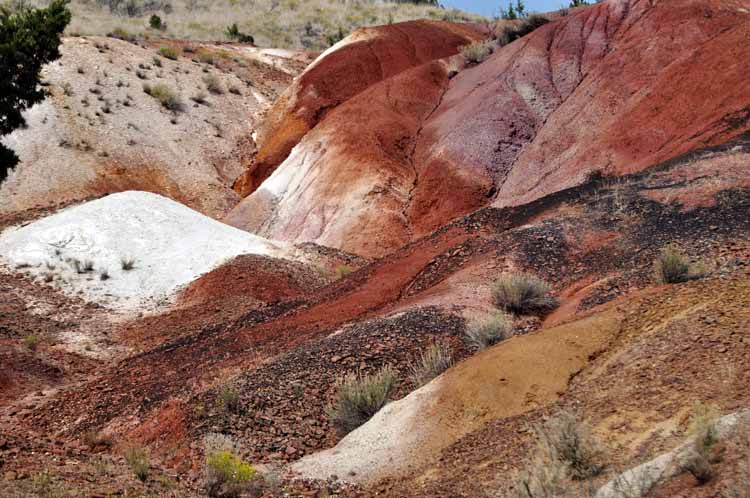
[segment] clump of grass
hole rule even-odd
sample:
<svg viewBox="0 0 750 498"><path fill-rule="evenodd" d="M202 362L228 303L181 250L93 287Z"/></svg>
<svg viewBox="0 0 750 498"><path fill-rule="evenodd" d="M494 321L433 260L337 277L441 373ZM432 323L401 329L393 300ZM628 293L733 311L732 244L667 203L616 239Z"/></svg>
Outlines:
<svg viewBox="0 0 750 498"><path fill-rule="evenodd" d="M99 448L107 448L111 446L113 441L111 437L102 434L94 429L91 429L84 432L81 436L81 442L91 450L95 450Z"/></svg>
<svg viewBox="0 0 750 498"><path fill-rule="evenodd" d="M490 40L485 40L487 41L478 42L467 45L461 46L459 50L469 63L479 64L491 56L496 46L494 42Z"/></svg>
<svg viewBox="0 0 750 498"><path fill-rule="evenodd" d="M677 249L672 247L668 247L663 249L654 264L657 282L664 284L670 284L681 283L704 277L708 271L700 265L692 265L687 257Z"/></svg>
<svg viewBox="0 0 750 498"><path fill-rule="evenodd" d="M411 368L411 378L416 387L421 387L448 369L453 363L452 352L449 343L442 341L436 341L431 344L424 350L420 354Z"/></svg>
<svg viewBox="0 0 750 498"><path fill-rule="evenodd" d="M125 271L129 271L133 269L134 269L136 261L134 258L128 257L122 257L120 260L121 269Z"/></svg>
<svg viewBox="0 0 750 498"><path fill-rule="evenodd" d="M108 37L113 38L120 39L126 41L132 42L136 40L136 36L131 34L123 28L118 27L113 30L107 34Z"/></svg>
<svg viewBox="0 0 750 498"><path fill-rule="evenodd" d="M150 464L146 453L144 449L139 447L130 447L125 452L124 458L133 473L140 481L145 482L148 478L150 471Z"/></svg>
<svg viewBox="0 0 750 498"><path fill-rule="evenodd" d="M143 87L144 92L155 99L160 102L163 107L169 110L174 111L180 110L182 107L182 103L180 98L172 88L167 85L162 83L159 83L154 85L144 84Z"/></svg>
<svg viewBox="0 0 750 498"><path fill-rule="evenodd" d="M203 81L206 86L206 88L210 93L217 94L224 94L224 89L219 80L216 76L211 74L207 74L207 75L203 77Z"/></svg>
<svg viewBox="0 0 750 498"><path fill-rule="evenodd" d="M174 48L170 47L162 47L158 49L158 54L165 58L172 60L177 60L177 59L179 55L178 51Z"/></svg>
<svg viewBox="0 0 750 498"><path fill-rule="evenodd" d="M576 416L569 412L563 411L536 429L540 444L543 450L551 460L564 466L569 477L575 480L583 480L598 475L605 467L604 462L604 451L593 435L588 425L578 420Z"/></svg>
<svg viewBox="0 0 750 498"><path fill-rule="evenodd" d="M82 264L82 268L84 273L89 273L93 271L94 269L94 262L91 260L85 260Z"/></svg>
<svg viewBox="0 0 750 498"><path fill-rule="evenodd" d="M214 55L208 52L202 52L198 54L197 58L199 62L212 65L214 62Z"/></svg>
<svg viewBox="0 0 750 498"><path fill-rule="evenodd" d="M240 402L239 393L231 386L225 383L221 388L218 394L217 401L220 408L225 412L238 413L240 410Z"/></svg>
<svg viewBox="0 0 750 498"><path fill-rule="evenodd" d="M538 277L528 274L503 275L494 285L492 289L492 296L493 302L497 307L513 313L522 314L534 314L547 312L558 306L558 300L550 294L551 289L549 285Z"/></svg>
<svg viewBox="0 0 750 498"><path fill-rule="evenodd" d="M341 264L343 265L338 265L336 268L336 274L339 279L345 278L347 276L352 272L351 268L347 265Z"/></svg>
<svg viewBox="0 0 750 498"><path fill-rule="evenodd" d="M207 103L206 99L207 95L206 93L202 91L198 91L197 93L190 97L190 99L198 104L199 104L203 105Z"/></svg>
<svg viewBox="0 0 750 498"><path fill-rule="evenodd" d="M256 476L256 470L249 464L245 462L239 457L229 450L218 450L208 454L206 460L206 490L209 497L220 497L233 498L239 496L247 486Z"/></svg>
<svg viewBox="0 0 750 498"><path fill-rule="evenodd" d="M693 441L688 453L681 465L682 470L691 474L700 484L704 484L712 480L715 474L712 465L712 450L719 438L717 424L719 414L717 406L702 403L698 403L693 406L688 432L689 435L693 437Z"/></svg>
<svg viewBox="0 0 750 498"><path fill-rule="evenodd" d="M39 336L33 334L29 334L23 338L23 343L28 349L32 351L36 351L39 345L40 341Z"/></svg>
<svg viewBox="0 0 750 498"><path fill-rule="evenodd" d="M366 375L359 373L350 373L346 375L337 382L337 387L334 403L327 408L328 417L341 435L345 435L363 424L373 416L386 404L393 389L395 381L395 370L387 364L374 374Z"/></svg>
<svg viewBox="0 0 750 498"><path fill-rule="evenodd" d="M99 274L100 280L105 281L109 279L110 279L110 275L107 269L102 269Z"/></svg>
<svg viewBox="0 0 750 498"><path fill-rule="evenodd" d="M475 351L481 351L493 345L512 337L513 333L513 328L512 321L504 314L499 313L491 317L471 324L467 327L466 334L467 340Z"/></svg>

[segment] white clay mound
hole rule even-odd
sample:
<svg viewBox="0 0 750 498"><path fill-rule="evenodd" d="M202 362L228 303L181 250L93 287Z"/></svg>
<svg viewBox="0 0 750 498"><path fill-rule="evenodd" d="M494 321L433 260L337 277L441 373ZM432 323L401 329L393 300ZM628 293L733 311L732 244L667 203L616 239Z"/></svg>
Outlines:
<svg viewBox="0 0 750 498"><path fill-rule="evenodd" d="M280 257L288 256L287 247L218 222L170 199L149 192L129 191L116 194L69 208L20 228L11 228L0 234L0 260L14 268L31 272L66 292L114 309L130 310L170 301L177 289L239 254L256 254ZM131 270L123 269L123 260L135 261ZM86 271L87 263L93 264L93 270Z"/></svg>

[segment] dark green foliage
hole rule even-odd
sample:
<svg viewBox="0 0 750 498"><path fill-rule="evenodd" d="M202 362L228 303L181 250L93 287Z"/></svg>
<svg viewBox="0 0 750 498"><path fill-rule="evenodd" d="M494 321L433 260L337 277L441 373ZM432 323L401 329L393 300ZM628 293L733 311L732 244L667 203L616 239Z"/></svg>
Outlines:
<svg viewBox="0 0 750 498"><path fill-rule="evenodd" d="M502 27L496 35L498 43L501 46L506 45L532 32L545 24L549 23L549 19L541 15L533 14L523 19L518 23L511 26Z"/></svg>
<svg viewBox="0 0 750 498"><path fill-rule="evenodd" d="M231 26L227 27L225 33L228 38L232 40L235 40L241 43L245 43L254 44L254 37L240 31L237 24L233 23Z"/></svg>
<svg viewBox="0 0 750 498"><path fill-rule="evenodd" d="M160 16L154 14L150 17L149 22L149 26L153 29L157 30L161 30L163 26L162 20L161 20Z"/></svg>
<svg viewBox="0 0 750 498"><path fill-rule="evenodd" d="M584 0L571 0L569 6L571 8L586 6L590 5L588 1Z"/></svg>
<svg viewBox="0 0 750 498"><path fill-rule="evenodd" d="M0 6L0 137L26 125L22 112L45 98L45 91L39 87L41 70L43 65L60 57L59 47L61 34L72 18L67 6L68 0L52 0L46 9L34 9L23 7L14 11L5 6ZM4 180L9 170L13 168L19 159L12 151L0 144L0 181Z"/></svg>
<svg viewBox="0 0 750 498"><path fill-rule="evenodd" d="M345 38L346 34L344 33L343 28L339 26L338 31L326 35L326 40L330 47L334 45Z"/></svg>

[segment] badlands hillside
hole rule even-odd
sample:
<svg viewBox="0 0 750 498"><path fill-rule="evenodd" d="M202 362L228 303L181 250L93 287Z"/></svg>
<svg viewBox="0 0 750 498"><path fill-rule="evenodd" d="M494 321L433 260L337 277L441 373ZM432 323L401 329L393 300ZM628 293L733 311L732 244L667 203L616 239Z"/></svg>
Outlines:
<svg viewBox="0 0 750 498"><path fill-rule="evenodd" d="M29 126L2 139L22 160L0 189L0 497L409 497L588 498L750 498L750 224L750 0L607 0L545 16L493 24L430 19L388 23L359 29L323 52L155 37L130 41L103 36L67 36L59 58L43 70L49 97L26 112Z"/></svg>

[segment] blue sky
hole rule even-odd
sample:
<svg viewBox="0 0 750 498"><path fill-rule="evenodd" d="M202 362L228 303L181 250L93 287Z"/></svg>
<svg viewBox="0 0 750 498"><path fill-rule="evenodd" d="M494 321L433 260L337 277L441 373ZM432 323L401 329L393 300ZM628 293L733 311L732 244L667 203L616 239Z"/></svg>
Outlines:
<svg viewBox="0 0 750 498"><path fill-rule="evenodd" d="M448 7L455 7L464 10L489 16L497 13L500 6L507 7L508 0L442 0L441 3ZM569 1L565 0L523 0L526 6L526 10L530 12L535 11L541 12L559 9L564 4L568 5Z"/></svg>

